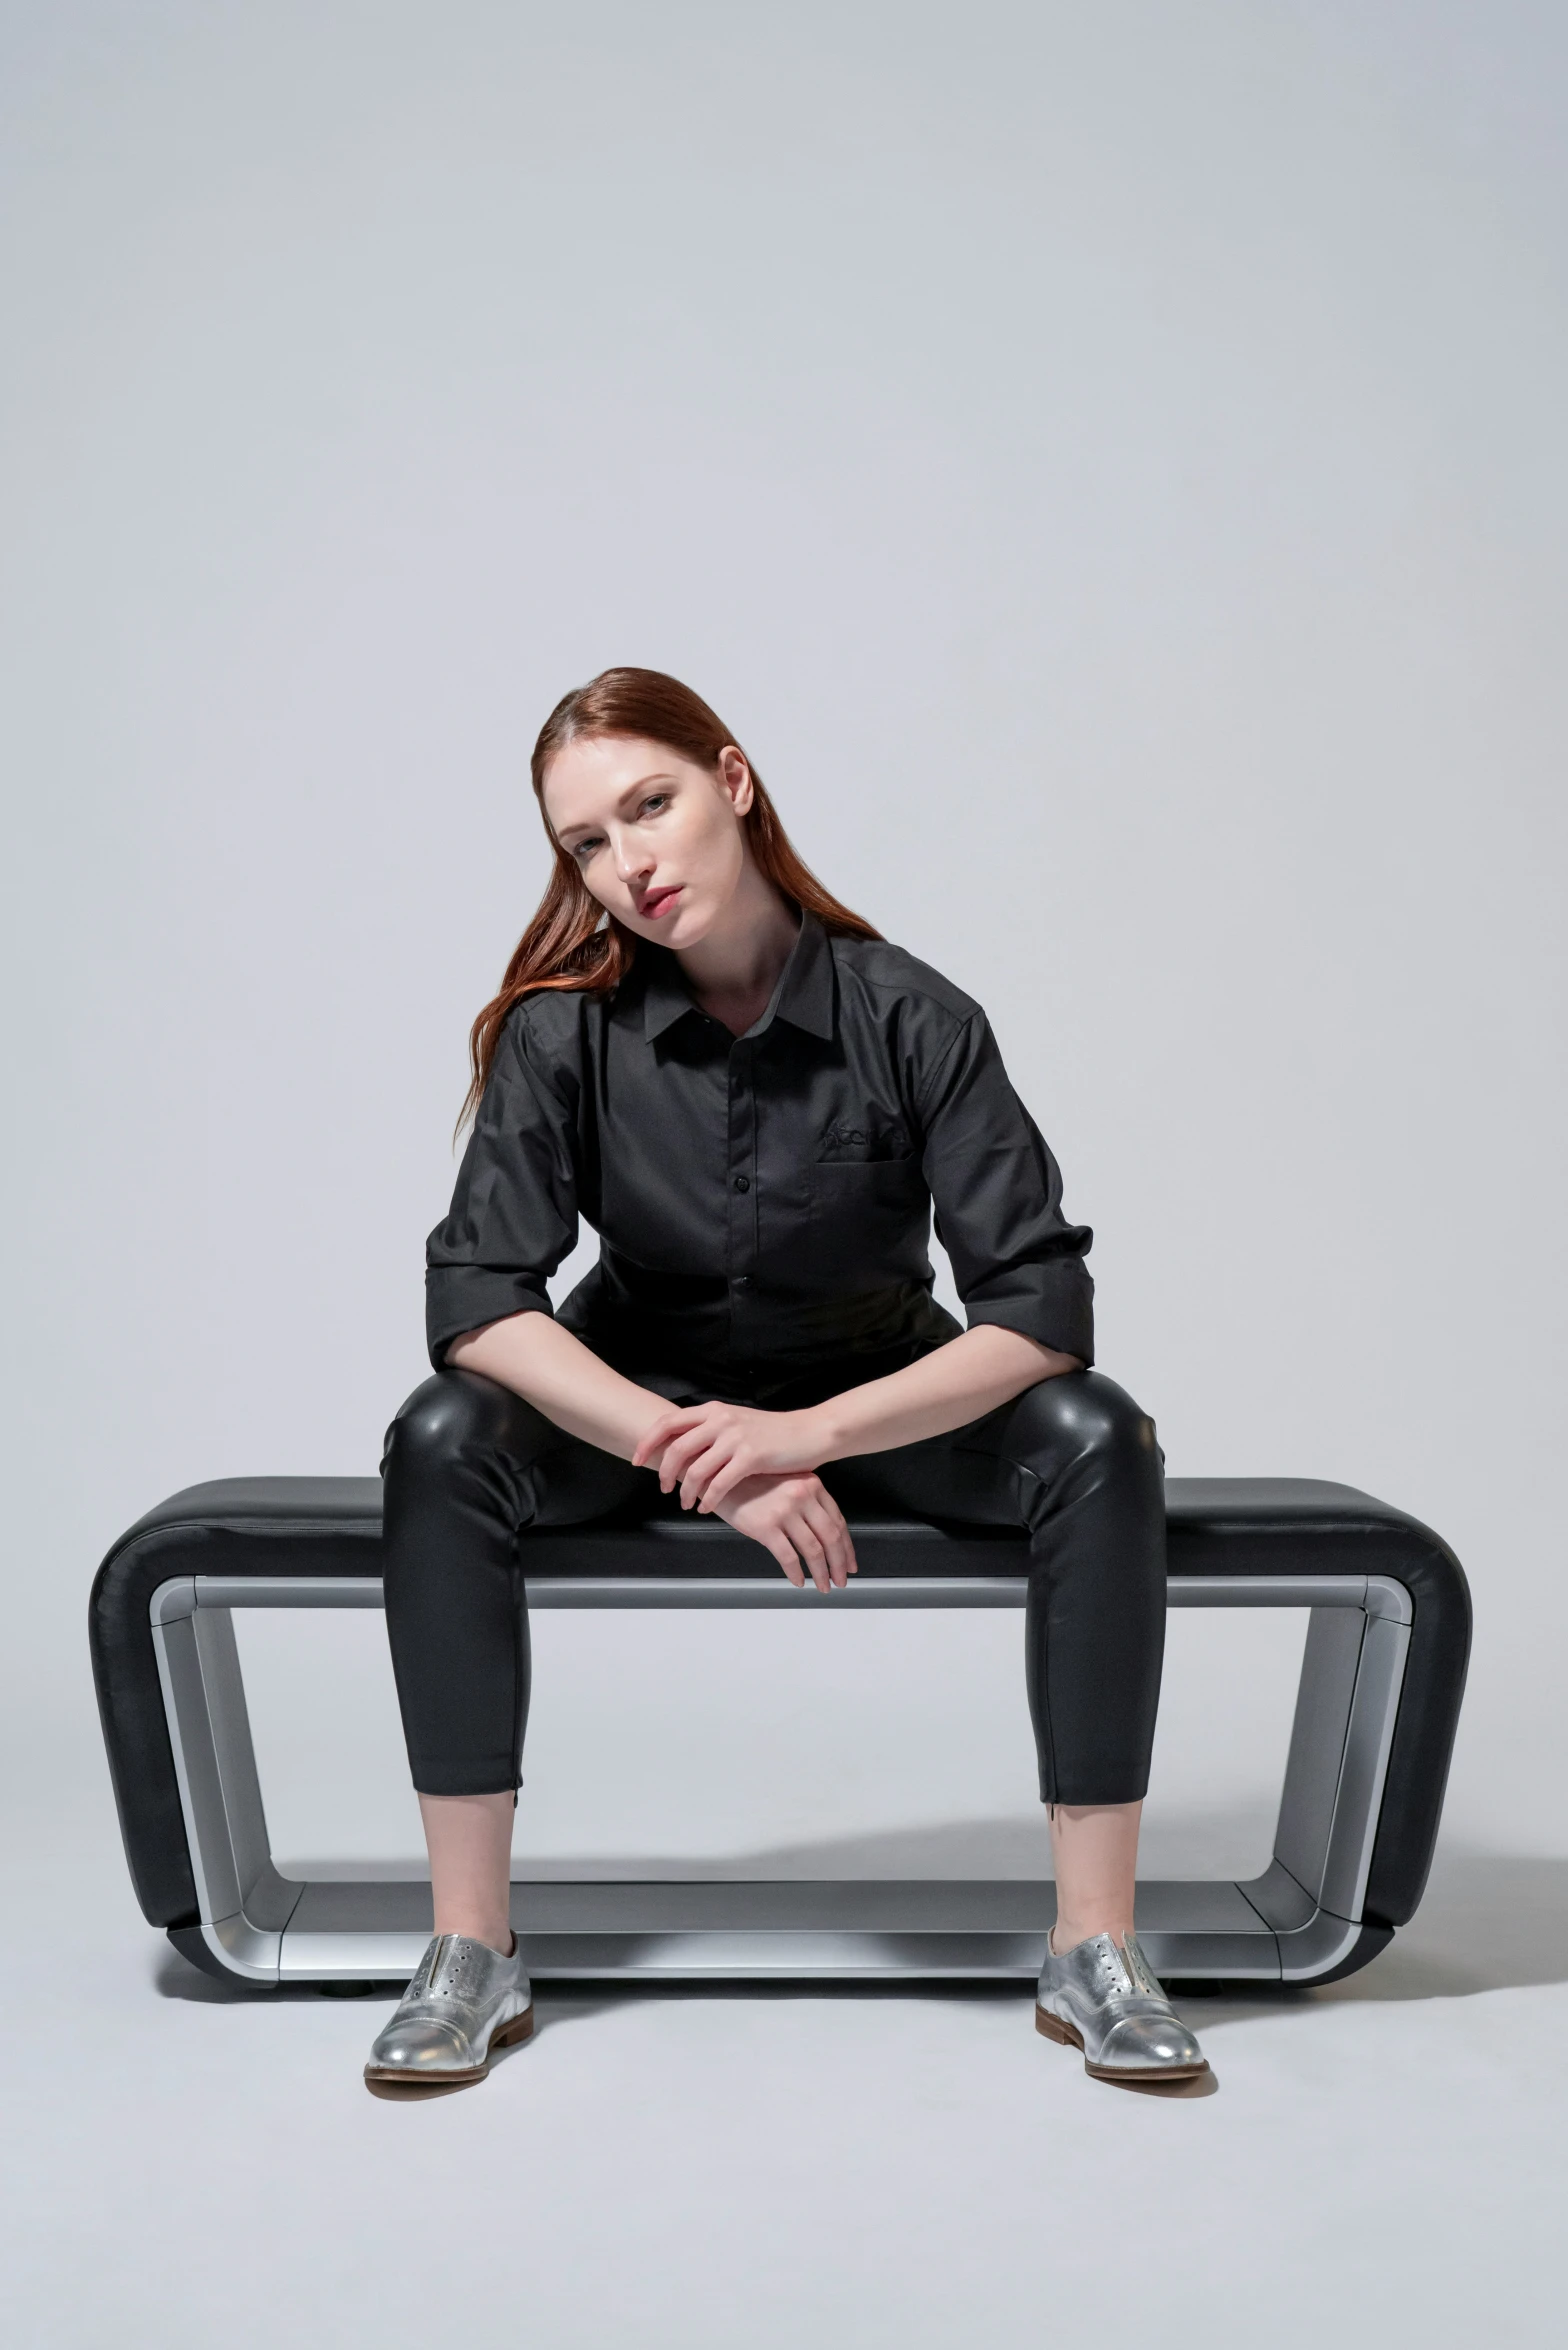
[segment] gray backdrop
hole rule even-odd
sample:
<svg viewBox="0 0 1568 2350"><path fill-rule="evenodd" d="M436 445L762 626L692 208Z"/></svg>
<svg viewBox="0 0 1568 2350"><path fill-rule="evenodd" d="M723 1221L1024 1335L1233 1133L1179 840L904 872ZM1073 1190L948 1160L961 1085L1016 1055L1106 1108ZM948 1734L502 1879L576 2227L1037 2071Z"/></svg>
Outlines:
<svg viewBox="0 0 1568 2350"><path fill-rule="evenodd" d="M981 998L1096 1242L1102 1363L1154 1410L1175 1473L1302 1473L1359 1482L1438 1526L1473 1574L1479 1630L1448 1833L1506 1851L1566 1850L1562 1803L1561 887L1568 172L1552 117L1565 22L1552 7L1343 0L1077 6L182 5L0 11L8 1029L7 1794L101 1824L106 1800L82 1632L87 1579L119 1528L182 1483L239 1472L372 1472L389 1413L422 1372L421 1243L448 1196L465 1035L544 881L526 750L558 693L612 660L668 666L714 700L758 762L804 855L848 902ZM542 1627L523 1852L773 1856L771 1865L1036 1866L1041 1851L1013 1623L554 1619ZM378 1619L274 1621L249 1640L281 1849L415 1848ZM1258 1837L1282 1749L1290 1627L1184 1619L1174 1642L1152 1837L1219 1851ZM639 1698L646 1642L664 1660L666 1703ZM89 1900L130 1901L111 1866Z"/></svg>

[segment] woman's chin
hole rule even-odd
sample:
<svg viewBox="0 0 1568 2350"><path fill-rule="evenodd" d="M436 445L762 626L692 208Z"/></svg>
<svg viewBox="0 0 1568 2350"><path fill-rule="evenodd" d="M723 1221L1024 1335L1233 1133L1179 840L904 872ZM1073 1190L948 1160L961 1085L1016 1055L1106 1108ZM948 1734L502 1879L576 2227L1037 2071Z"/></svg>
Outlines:
<svg viewBox="0 0 1568 2350"><path fill-rule="evenodd" d="M629 921L628 926L636 930L637 934L655 943L684 949L698 943L710 926L710 917L699 907L689 907L685 904L684 900L671 908L667 915L657 918L647 916Z"/></svg>

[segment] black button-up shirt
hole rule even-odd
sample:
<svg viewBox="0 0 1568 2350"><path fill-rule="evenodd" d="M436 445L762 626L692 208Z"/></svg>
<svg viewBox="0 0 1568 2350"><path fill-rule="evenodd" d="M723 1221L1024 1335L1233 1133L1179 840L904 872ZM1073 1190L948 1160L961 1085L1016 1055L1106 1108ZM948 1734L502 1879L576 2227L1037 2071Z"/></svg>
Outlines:
<svg viewBox="0 0 1568 2350"><path fill-rule="evenodd" d="M460 1169L450 1213L427 1242L427 1334L433 1363L459 1334L524 1309L552 1312L545 1282L576 1242L580 1215L600 1234L600 1261L563 1301L555 1317L609 1362L661 1394L698 1393L786 1408L899 1368L960 1333L957 1321L934 1301L928 1246L932 1206L969 1324L994 1323L1092 1361L1091 1230L1064 1221L1058 1165L1008 1079L984 1010L939 973L892 943L829 934L808 911L765 1012L740 1039L696 1004L672 950L641 941L632 971L612 995L560 989L530 995L510 1013Z"/></svg>

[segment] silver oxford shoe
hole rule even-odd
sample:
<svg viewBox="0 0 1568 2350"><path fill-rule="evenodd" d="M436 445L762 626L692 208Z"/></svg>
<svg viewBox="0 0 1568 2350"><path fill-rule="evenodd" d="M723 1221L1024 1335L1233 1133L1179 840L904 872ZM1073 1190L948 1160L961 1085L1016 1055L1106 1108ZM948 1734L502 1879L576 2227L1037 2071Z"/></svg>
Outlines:
<svg viewBox="0 0 1568 2350"><path fill-rule="evenodd" d="M1048 2038L1083 2050L1086 2071L1096 2078L1116 2082L1175 2081L1194 2078L1210 2069L1195 2037L1178 2019L1132 1932L1120 1948L1108 1932L1090 1937L1060 1957L1052 1952L1049 1941L1037 1988L1036 2027Z"/></svg>
<svg viewBox="0 0 1568 2350"><path fill-rule="evenodd" d="M523 1966L520 1941L511 1956L504 1956L477 1939L446 1933L432 1938L404 1995L373 2047L363 2075L372 2091L458 2088L483 2080L494 2051L532 2036L534 2025L531 1985Z"/></svg>

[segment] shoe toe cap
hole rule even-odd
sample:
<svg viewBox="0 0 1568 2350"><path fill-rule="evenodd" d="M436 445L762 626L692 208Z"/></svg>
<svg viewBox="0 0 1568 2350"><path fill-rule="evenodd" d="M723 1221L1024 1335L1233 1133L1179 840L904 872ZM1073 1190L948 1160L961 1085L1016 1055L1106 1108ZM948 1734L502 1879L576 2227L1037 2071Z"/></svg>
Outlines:
<svg viewBox="0 0 1568 2350"><path fill-rule="evenodd" d="M1195 2036L1173 2015L1162 2017L1127 2018L1117 2023L1106 2037L1098 2056L1099 2063L1129 2070L1165 2070L1181 2067L1201 2067L1205 2061Z"/></svg>
<svg viewBox="0 0 1568 2350"><path fill-rule="evenodd" d="M376 2040L371 2053L371 2063L379 2069L406 2073L413 2077L469 2067L474 2061L465 2038L455 2027L436 2022L424 2021L391 2026Z"/></svg>

